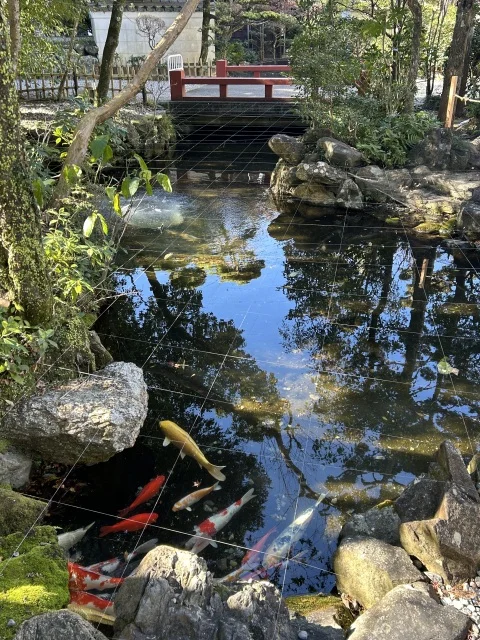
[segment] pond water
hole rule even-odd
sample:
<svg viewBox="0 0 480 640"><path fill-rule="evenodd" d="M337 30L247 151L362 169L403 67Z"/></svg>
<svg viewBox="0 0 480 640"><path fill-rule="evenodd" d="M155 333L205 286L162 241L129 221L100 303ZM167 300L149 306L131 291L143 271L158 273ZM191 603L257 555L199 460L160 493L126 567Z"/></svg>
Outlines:
<svg viewBox="0 0 480 640"><path fill-rule="evenodd" d="M409 239L403 228L385 227L375 219L362 216L331 215L314 222L302 221L297 212L280 214L267 192L268 173L256 172L172 172L173 194L158 191L140 206L124 239L116 278L118 299L102 314L96 329L116 360L133 361L144 370L149 390L149 415L136 446L104 464L76 470L74 480L82 488L70 494L67 486L60 505L52 505L52 520L74 527L95 520L98 526L115 522L109 516L132 502L138 489L159 473L169 476L154 511L160 515L155 526L142 534L141 542L154 535L165 543L183 547L196 525L219 509L228 506L254 486L255 496L216 537L219 546L201 552L216 577L232 571L248 548L274 527L277 535L324 492L328 494L292 551L296 558L269 571L269 577L283 589L283 595L330 591L334 585L331 561L339 529L348 515L395 496L416 476L426 471L438 445L448 437L468 456L479 444L480 317L477 257L460 248L454 256L441 244ZM158 422L169 418L188 431L212 463L226 466L223 487L188 511L172 512L172 504L199 485L206 488L215 481L190 458L180 459L178 449L164 446ZM140 533L118 534L100 539L96 526L80 546L84 565L106 558L137 545ZM440 375L437 365L444 357L459 375Z"/></svg>

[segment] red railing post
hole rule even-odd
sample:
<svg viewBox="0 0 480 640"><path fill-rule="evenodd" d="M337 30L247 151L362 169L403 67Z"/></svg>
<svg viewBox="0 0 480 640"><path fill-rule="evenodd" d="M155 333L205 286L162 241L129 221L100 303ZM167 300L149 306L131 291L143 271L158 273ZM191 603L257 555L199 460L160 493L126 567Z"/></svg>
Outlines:
<svg viewBox="0 0 480 640"><path fill-rule="evenodd" d="M185 95L185 86L183 82L185 75L184 70L182 69L180 70L172 70L169 75L170 85L171 99L172 101L184 99Z"/></svg>
<svg viewBox="0 0 480 640"><path fill-rule="evenodd" d="M265 100L269 100L273 99L273 85L271 84L265 84Z"/></svg>
<svg viewBox="0 0 480 640"><path fill-rule="evenodd" d="M227 98L228 94L228 85L225 83L220 83L219 86L219 96L221 99L226 98Z"/></svg>
<svg viewBox="0 0 480 640"><path fill-rule="evenodd" d="M217 60L216 63L216 76L219 77L226 77L227 75L227 60Z"/></svg>

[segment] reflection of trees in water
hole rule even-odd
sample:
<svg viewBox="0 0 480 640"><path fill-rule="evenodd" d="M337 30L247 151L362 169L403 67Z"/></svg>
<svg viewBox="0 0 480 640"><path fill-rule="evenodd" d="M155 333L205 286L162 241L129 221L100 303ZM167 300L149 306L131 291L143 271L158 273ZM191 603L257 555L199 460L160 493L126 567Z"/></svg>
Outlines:
<svg viewBox="0 0 480 640"><path fill-rule="evenodd" d="M313 407L318 419L312 450L315 459L339 469L330 476L329 488L339 493L352 492L352 485L368 488L390 479L393 487L396 479L405 482L408 476L400 477L401 472L421 473L438 444L446 437L453 437L467 453L470 447L449 378L438 374L436 364L444 356L462 372L454 382L456 390L474 414L480 405L471 394L480 373L478 348L468 339L478 329L478 315L464 305L478 302L471 289L467 294L465 273L450 266L433 271L439 249L419 243L411 248L394 234L369 236L368 229L363 230L364 242L355 229L346 229L342 240L341 231L333 222L331 227L290 226L285 246L285 294L294 304L280 329L286 351L309 351L311 368L317 375L318 398ZM286 218L271 225L272 235L285 239Z"/></svg>

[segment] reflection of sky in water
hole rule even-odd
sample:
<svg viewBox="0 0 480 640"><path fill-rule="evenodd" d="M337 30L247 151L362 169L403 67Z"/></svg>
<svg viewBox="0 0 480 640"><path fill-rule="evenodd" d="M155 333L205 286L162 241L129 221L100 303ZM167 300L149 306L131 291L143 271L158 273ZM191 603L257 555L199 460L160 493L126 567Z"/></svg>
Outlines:
<svg viewBox="0 0 480 640"><path fill-rule="evenodd" d="M206 185L198 179L190 183L180 182L171 196L162 195L136 214L135 226L124 236L134 270L122 277L118 289L131 290L133 281L138 292L116 303L97 328L116 358L143 363L150 388L150 411L142 436L131 454L134 468L145 466L144 474L173 469L158 525L190 535L193 526L208 516L209 502L197 505L193 512L169 513L169 504L191 490L198 478L208 487L209 480L192 460L178 461L175 449L163 447L157 419L172 419L189 430L212 462L228 465L223 490L210 496L214 510L227 506L254 485L258 494L217 537L224 545L203 552L216 576L231 570L243 554L234 545L252 545L273 526L278 534L325 489L329 495L293 550L303 553L299 562L288 563L284 593L329 590L333 584L330 562L340 524L346 515L393 496L416 475L424 472L441 440L451 437L466 455L470 450L467 428L474 448L477 444L479 357L478 279L459 276L451 257L442 248L424 243L410 248L404 234L369 227L357 217L342 237L343 217L302 225L297 218L280 217L259 187ZM438 375L437 364L444 355L460 372L458 378ZM186 536L159 530L160 541L183 545ZM120 506L130 499L119 486L113 493ZM428 260L424 287L418 283L423 260ZM187 283L200 271L205 275L200 285ZM272 576L281 585L285 566ZM136 476L129 485L144 482Z"/></svg>

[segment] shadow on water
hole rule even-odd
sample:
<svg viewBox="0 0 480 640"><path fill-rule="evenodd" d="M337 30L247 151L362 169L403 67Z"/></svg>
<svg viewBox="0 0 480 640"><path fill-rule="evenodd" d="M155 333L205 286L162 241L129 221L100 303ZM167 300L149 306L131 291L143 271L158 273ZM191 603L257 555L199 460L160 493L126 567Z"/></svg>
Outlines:
<svg viewBox="0 0 480 640"><path fill-rule="evenodd" d="M272 577L281 585L285 577L285 594L331 590L334 583L330 562L339 528L346 515L396 495L415 476L425 471L440 441L450 437L466 455L477 448L480 368L478 278L470 259L461 252L454 257L438 244L411 242L401 229L384 228L364 217L326 216L317 222L303 222L297 215L279 214L257 176L250 183L216 174L186 172L176 182L173 195L157 192L134 216L118 261L123 265L117 275L118 300L100 320L96 329L116 359L131 361L143 367L149 390L149 416L136 446L104 464L79 470L74 479L87 485L76 495L65 494L63 501L111 515L134 499L136 489L156 474L172 472L157 508L159 528L150 531L164 542L182 546L197 524L217 509L229 505L254 485L256 495L217 537L221 545L203 552L216 576L235 568L248 547L274 526L278 534L302 510L313 505L322 490L329 494L293 552L303 551L302 561L277 569ZM212 463L226 465L223 488L195 506L192 512L171 512L172 504L199 483L208 487L213 479L191 459L178 460L178 450L164 445L157 421L170 418L189 431ZM91 536L81 548L86 563L108 557L136 543L135 533L103 539ZM52 510L57 521L85 523L91 515L63 506ZM458 378L440 375L436 365L444 357L459 370ZM111 523L111 518L98 516L98 524Z"/></svg>

